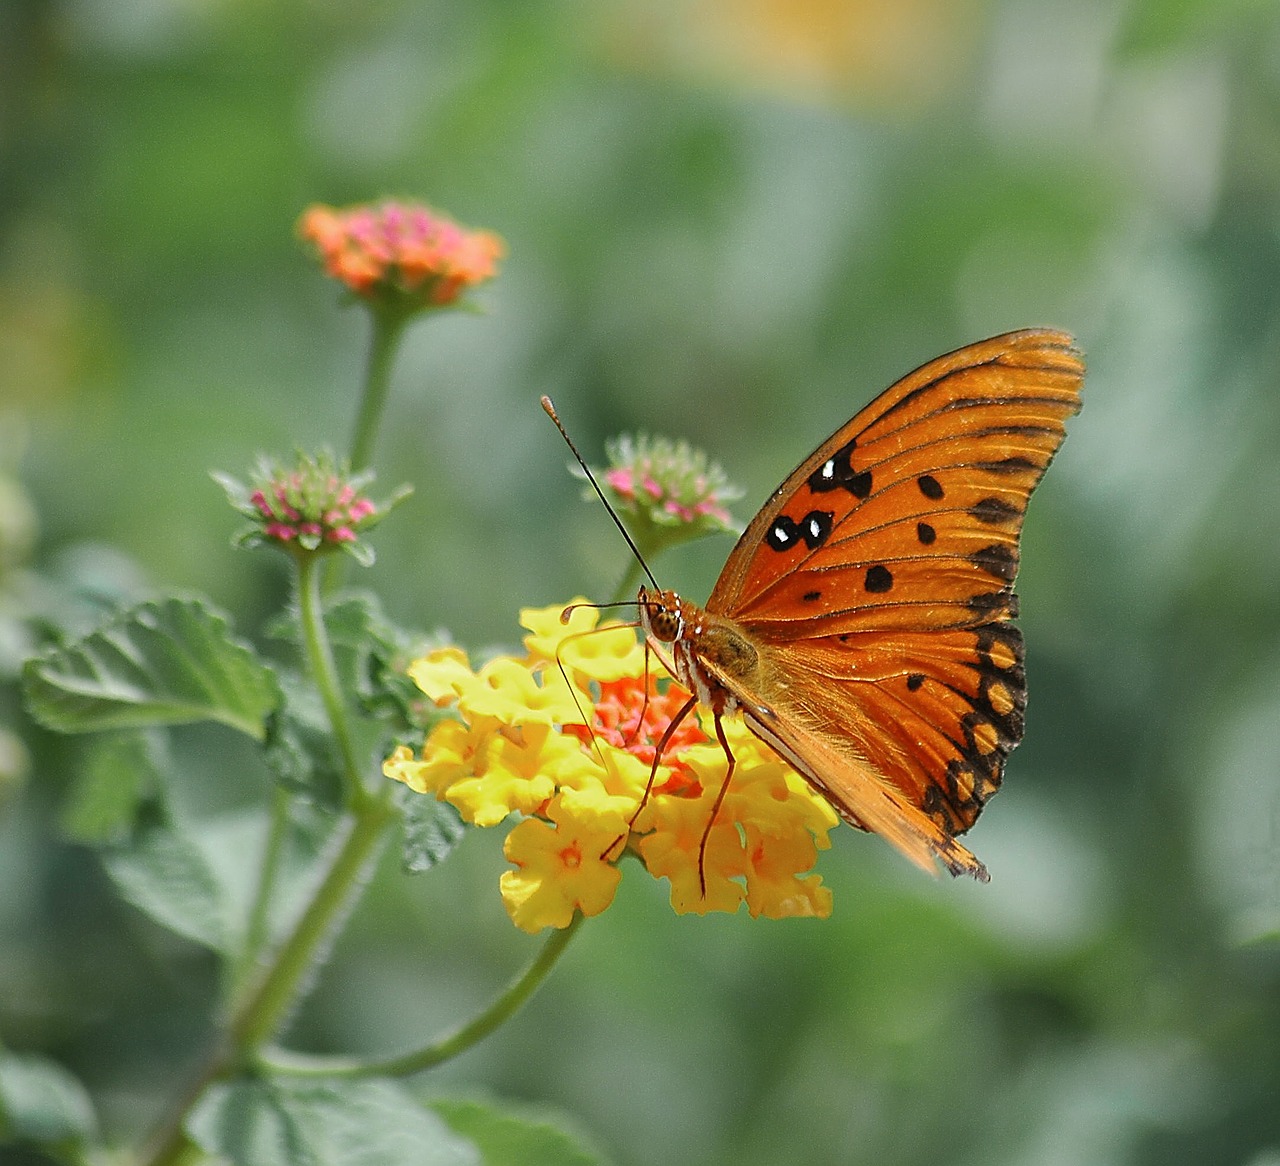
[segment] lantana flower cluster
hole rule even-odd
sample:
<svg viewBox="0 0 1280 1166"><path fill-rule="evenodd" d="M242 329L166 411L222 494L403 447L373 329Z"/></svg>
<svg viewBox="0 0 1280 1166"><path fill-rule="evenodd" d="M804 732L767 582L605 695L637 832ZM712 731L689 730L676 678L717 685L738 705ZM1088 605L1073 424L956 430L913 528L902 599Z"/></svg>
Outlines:
<svg viewBox="0 0 1280 1166"><path fill-rule="evenodd" d="M422 204L388 201L378 204L364 204L342 209L321 205L309 207L299 220L298 234L315 247L329 274L363 299L390 304L407 311L451 305L473 287L492 278L505 251L504 241L491 231L465 229L446 216Z"/></svg>
<svg viewBox="0 0 1280 1166"><path fill-rule="evenodd" d="M689 695L673 681L658 678L631 625L597 625L597 610L575 605L564 622L561 607L523 610L525 656L499 656L475 670L459 648L438 649L412 664L410 675L430 700L459 714L436 724L418 754L401 746L384 764L385 775L451 804L473 826L494 827L518 815L503 848L514 868L501 875L500 891L512 920L525 931L567 927L577 913L596 916L612 903L621 877L620 859L634 854L653 877L669 879L671 904L677 913L734 912L744 903L754 917L828 916L831 894L811 868L838 820L826 802L735 718L723 724L737 764L702 855L700 847L729 763L707 724L691 715L666 744L648 799L643 800L660 736Z"/></svg>
<svg viewBox="0 0 1280 1166"><path fill-rule="evenodd" d="M236 508L251 521L234 539L241 546L275 545L289 551L310 553L325 550L343 550L365 563L372 561L372 550L359 536L376 524L409 492L404 488L387 500L377 503L361 492L373 476L367 472L354 476L326 450L314 455L299 452L289 465L262 458L249 486L225 474L214 474Z"/></svg>

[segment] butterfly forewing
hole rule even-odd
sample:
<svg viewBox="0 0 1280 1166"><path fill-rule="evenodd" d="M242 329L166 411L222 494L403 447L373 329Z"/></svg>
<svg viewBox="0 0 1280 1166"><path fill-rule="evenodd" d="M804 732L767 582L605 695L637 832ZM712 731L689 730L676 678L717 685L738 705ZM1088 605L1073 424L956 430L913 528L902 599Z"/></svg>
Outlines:
<svg viewBox="0 0 1280 1166"><path fill-rule="evenodd" d="M1083 366L1064 333L1032 330L998 337L935 360L899 382L838 431L790 476L745 532L732 553L706 607L735 619L747 630L790 637L802 620L805 635L928 627L965 627L1013 614L1006 596L1017 568L1017 540L1027 500L1064 436L1064 420L1078 409Z"/></svg>

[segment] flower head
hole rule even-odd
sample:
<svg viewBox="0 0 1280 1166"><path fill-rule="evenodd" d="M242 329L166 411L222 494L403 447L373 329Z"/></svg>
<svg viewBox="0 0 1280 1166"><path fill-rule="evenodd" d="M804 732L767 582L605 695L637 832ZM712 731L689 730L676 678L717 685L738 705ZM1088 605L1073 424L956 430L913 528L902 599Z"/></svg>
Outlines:
<svg viewBox="0 0 1280 1166"><path fill-rule="evenodd" d="M388 201L375 205L358 205L344 210L317 204L305 210L298 223L299 236L314 246L328 273L364 300L386 304L408 312L452 305L473 287L492 278L505 251L504 241L491 231L469 231L438 212L420 204Z"/></svg>
<svg viewBox="0 0 1280 1166"><path fill-rule="evenodd" d="M575 605L563 621L560 608L524 610L525 656L499 656L475 671L459 648L441 648L414 663L410 674L428 698L459 713L435 726L418 754L402 746L384 764L385 775L454 805L468 822L493 827L515 813L522 817L506 838L504 853L513 866L499 881L503 899L516 925L528 931L567 926L576 913L597 915L612 902L620 878L619 859L634 854L654 877L669 879L676 912L736 911L745 902L753 916L828 915L831 894L810 871L837 818L828 805L738 721L724 723L737 765L714 822L711 815L728 769L724 752L698 716L685 719L656 759L658 740L689 695L674 682L657 677L631 626L597 626L596 610Z"/></svg>
<svg viewBox="0 0 1280 1166"><path fill-rule="evenodd" d="M251 523L235 536L238 546L275 545L296 554L343 550L367 565L373 560L373 550L360 536L379 522L409 492L404 487L385 502L375 502L360 492L372 476L367 473L353 476L326 450L312 456L298 451L292 464L286 465L262 458L248 487L226 474L214 474L233 504Z"/></svg>
<svg viewBox="0 0 1280 1166"><path fill-rule="evenodd" d="M611 493L617 510L623 515L642 549L650 555L669 546L710 533L731 532L735 528L725 504L738 497L741 491L730 485L722 468L685 442L643 435L624 435L606 445L610 465L598 476Z"/></svg>

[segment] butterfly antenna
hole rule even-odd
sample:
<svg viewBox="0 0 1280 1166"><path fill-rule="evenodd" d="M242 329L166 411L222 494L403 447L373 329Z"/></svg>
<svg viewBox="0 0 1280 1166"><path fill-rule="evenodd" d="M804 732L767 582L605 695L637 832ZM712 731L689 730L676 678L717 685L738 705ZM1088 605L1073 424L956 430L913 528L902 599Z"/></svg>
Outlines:
<svg viewBox="0 0 1280 1166"><path fill-rule="evenodd" d="M625 600L599 603L586 601L574 602L564 607L560 616L562 624L567 624L571 616L576 610L583 609L602 611L619 607L639 607L635 600ZM636 624L625 626L640 626Z"/></svg>
<svg viewBox="0 0 1280 1166"><path fill-rule="evenodd" d="M572 441L560 419L553 403L549 397L545 395L541 397L541 406L554 423L603 504L610 517L618 529L655 590L661 589L634 540L609 501L592 472Z"/></svg>

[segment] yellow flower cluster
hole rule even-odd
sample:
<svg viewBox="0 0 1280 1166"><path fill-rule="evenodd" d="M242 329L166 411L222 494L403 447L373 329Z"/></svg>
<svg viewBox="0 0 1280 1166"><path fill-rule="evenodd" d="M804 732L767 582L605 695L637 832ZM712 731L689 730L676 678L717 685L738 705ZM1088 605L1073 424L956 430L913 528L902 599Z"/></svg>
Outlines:
<svg viewBox="0 0 1280 1166"><path fill-rule="evenodd" d="M409 675L437 706L455 706L460 718L441 721L430 733L418 757L402 746L384 764L385 775L454 805L468 823L495 827L513 813L523 816L506 837L504 854L515 867L501 877L501 894L515 924L528 932L569 925L576 912L596 916L612 903L620 877L618 860L634 853L653 876L670 880L672 906L678 913L735 912L744 901L753 917L827 916L831 907L830 892L810 870L838 819L825 801L735 718L723 724L737 765L702 852L702 841L729 764L719 744L696 717L689 717L667 743L648 799L644 799L658 740L688 695L672 681L657 679L632 626L615 624L598 627L595 609L575 606L566 623L559 607L521 611L526 657L497 657L475 671L459 648L439 649L412 664Z"/></svg>

